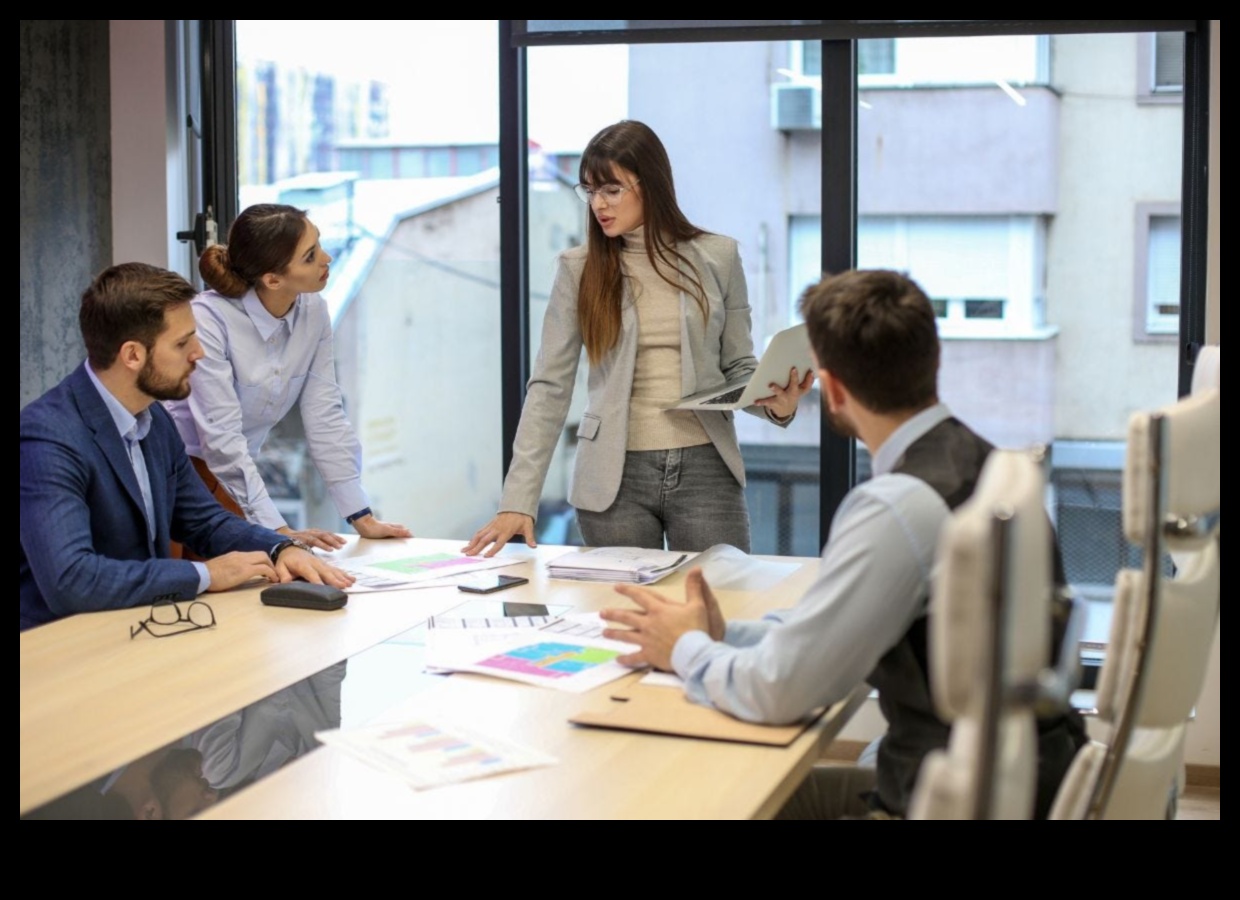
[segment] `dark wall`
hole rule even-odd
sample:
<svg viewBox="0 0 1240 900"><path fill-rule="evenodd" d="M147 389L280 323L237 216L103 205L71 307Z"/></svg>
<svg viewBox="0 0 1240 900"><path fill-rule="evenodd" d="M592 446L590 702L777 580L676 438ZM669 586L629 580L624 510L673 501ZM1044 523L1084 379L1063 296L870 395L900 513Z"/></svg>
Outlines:
<svg viewBox="0 0 1240 900"><path fill-rule="evenodd" d="M84 356L77 323L79 298L93 276L112 262L109 54L109 20L21 20L19 24L20 96L20 408L60 381Z"/></svg>

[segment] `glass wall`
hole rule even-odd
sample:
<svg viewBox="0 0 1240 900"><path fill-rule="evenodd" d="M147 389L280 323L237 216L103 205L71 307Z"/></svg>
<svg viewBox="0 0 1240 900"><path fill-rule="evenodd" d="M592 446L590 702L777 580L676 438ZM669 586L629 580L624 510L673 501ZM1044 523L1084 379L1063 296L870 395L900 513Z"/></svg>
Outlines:
<svg viewBox="0 0 1240 900"><path fill-rule="evenodd" d="M493 22L318 20L312 22L241 20L236 23L238 167L241 209L255 202L285 202L308 210L334 260L324 297L332 311L338 379L364 450L363 481L379 517L408 524L418 536L466 538L494 512L500 481L501 450L499 285L497 24ZM260 463L291 524L344 530L305 449L300 425L293 416L271 438Z"/></svg>
<svg viewBox="0 0 1240 900"><path fill-rule="evenodd" d="M1181 103L1143 103L1139 61L1152 36L1135 33L1044 36L896 39L891 73L860 76L858 120L858 265L906 270L931 296L938 312L943 349L940 393L956 414L999 447L1049 447L1050 507L1058 526L1070 581L1080 594L1098 601L1089 636L1103 641L1116 569L1134 562L1120 531L1119 488L1128 415L1175 400L1178 368L1179 234L1183 120Z"/></svg>
<svg viewBox="0 0 1240 900"><path fill-rule="evenodd" d="M820 149L809 135L789 137L773 118L770 87L788 63L783 45L758 42L529 48L529 140L542 157L539 168L531 161L531 352L536 355L541 339L541 320L547 297L534 281L548 285L555 258L546 256L583 241L586 206L577 200L572 230L549 231L538 222L538 206L576 182L580 155L591 135L624 117L645 122L661 137L671 159L678 203L691 222L708 231L731 236L739 242L750 307L755 354L760 355L771 335L797 321L794 297L810 279L790 280L787 223L790 212L816 207ZM754 553L818 555L819 416L817 391L805 399L793 424L782 430L762 418L737 412L735 421L746 464ZM566 500L576 426L585 402L585 365L583 361L571 413L543 493L543 540L577 540ZM813 119L817 104L804 115Z"/></svg>

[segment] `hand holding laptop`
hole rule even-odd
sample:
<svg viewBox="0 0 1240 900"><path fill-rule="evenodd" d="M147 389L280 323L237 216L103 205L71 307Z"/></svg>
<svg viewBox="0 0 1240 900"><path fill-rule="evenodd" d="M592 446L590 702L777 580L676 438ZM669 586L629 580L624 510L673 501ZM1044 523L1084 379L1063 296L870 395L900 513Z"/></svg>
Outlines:
<svg viewBox="0 0 1240 900"><path fill-rule="evenodd" d="M788 383L782 387L776 383L772 383L768 386L773 392L772 396L756 399L754 405L766 407L772 415L780 419L787 419L795 413L800 397L809 391L815 378L815 372L811 369L803 372L803 378L798 368L794 367L790 370Z"/></svg>
<svg viewBox="0 0 1240 900"><path fill-rule="evenodd" d="M808 390L813 381L814 361L805 323L779 331L772 338L751 376L741 381L698 392L672 404L667 408L702 410L733 410L755 405L771 408L772 414L785 419L794 412L800 396Z"/></svg>

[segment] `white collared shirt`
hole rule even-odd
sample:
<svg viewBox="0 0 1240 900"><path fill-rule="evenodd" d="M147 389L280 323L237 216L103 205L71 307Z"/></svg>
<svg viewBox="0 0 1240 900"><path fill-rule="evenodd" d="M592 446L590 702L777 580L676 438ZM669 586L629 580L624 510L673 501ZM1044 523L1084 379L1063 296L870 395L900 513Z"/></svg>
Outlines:
<svg viewBox="0 0 1240 900"><path fill-rule="evenodd" d="M342 396L335 376L332 328L327 305L318 293L299 295L289 313L280 319L270 314L252 289L240 299L227 298L212 290L199 295L192 302L198 333L205 355L192 375L190 399L167 404L190 454L202 458L240 505L248 520L276 530L287 524L271 498L254 461L273 427L298 404L304 425L310 454L342 518L371 505L360 483L361 446L345 415Z"/></svg>
<svg viewBox="0 0 1240 900"><path fill-rule="evenodd" d="M155 516L150 478L141 444L150 431L152 420L149 406L134 417L124 406L100 381L88 361L85 368L89 378L104 402L125 444L143 499L149 549L152 557L156 556L155 547ZM193 561L199 580L199 594L205 592L210 583L209 571L203 562Z"/></svg>

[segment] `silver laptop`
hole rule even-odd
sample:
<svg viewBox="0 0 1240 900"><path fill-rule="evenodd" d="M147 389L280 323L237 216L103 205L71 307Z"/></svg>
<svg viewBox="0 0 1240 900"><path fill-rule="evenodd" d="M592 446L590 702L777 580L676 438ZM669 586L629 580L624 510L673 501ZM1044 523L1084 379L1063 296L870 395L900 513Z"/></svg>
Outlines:
<svg viewBox="0 0 1240 900"><path fill-rule="evenodd" d="M723 385L687 397L665 408L674 409L704 409L733 410L747 407L760 398L772 396L771 383L786 385L789 379L790 370L795 367L799 378L803 379L806 372L814 368L813 356L807 333L806 325L803 323L778 332L771 340L756 369L746 381Z"/></svg>

